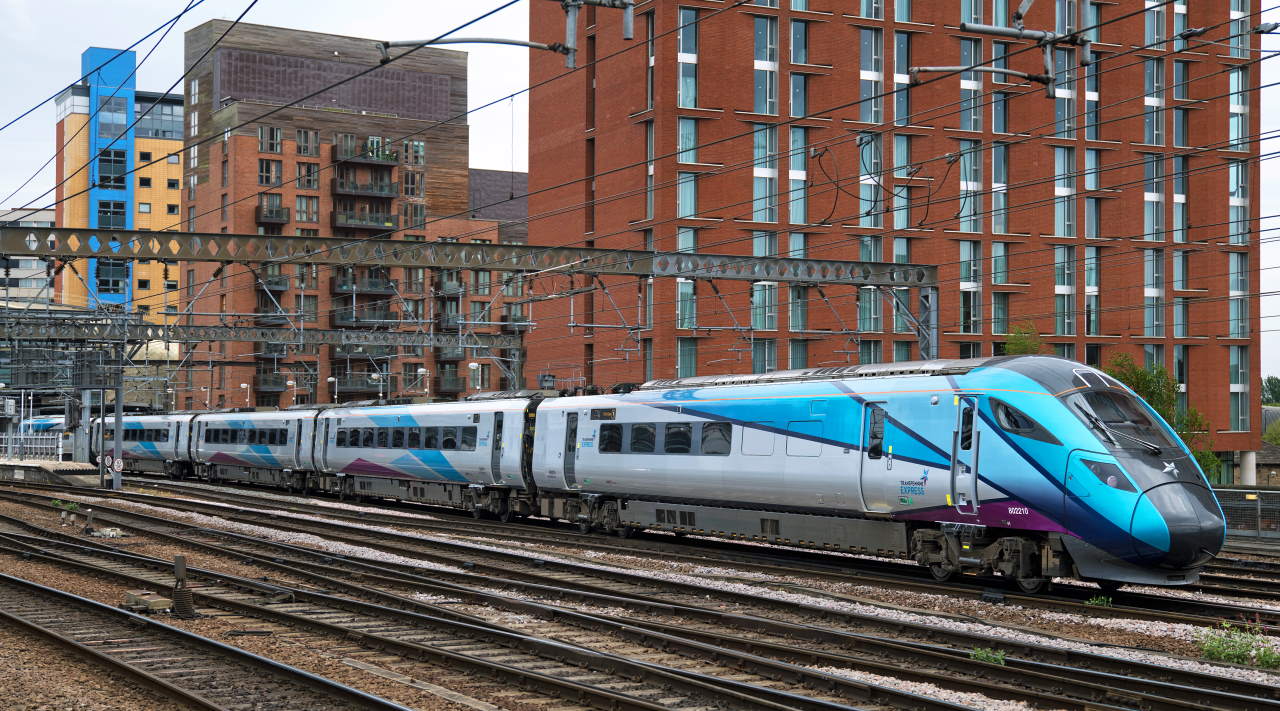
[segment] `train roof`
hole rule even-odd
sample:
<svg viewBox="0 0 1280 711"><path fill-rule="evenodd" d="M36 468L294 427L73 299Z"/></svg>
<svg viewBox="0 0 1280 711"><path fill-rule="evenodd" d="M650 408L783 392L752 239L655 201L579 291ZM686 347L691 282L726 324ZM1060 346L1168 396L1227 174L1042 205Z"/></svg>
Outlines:
<svg viewBox="0 0 1280 711"><path fill-rule="evenodd" d="M714 375L651 380L638 387L640 391L680 388L702 388L741 385L888 377L965 375L981 367L1002 367L1021 373L1044 385L1052 393L1073 387L1092 384L1082 377L1082 373L1095 374L1100 378L1099 384L1115 387L1116 381L1090 366L1057 356L1043 355L1022 355L1018 356L998 356L964 359L943 359L882 363L788 370L757 374Z"/></svg>

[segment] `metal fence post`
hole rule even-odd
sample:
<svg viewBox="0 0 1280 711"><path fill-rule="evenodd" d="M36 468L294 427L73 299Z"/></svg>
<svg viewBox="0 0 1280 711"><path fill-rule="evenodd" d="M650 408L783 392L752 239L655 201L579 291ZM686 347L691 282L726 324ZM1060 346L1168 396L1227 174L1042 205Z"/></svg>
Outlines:
<svg viewBox="0 0 1280 711"><path fill-rule="evenodd" d="M1255 519L1256 537L1260 540L1262 537L1262 528L1261 524L1262 512L1262 492L1255 490L1255 504L1256 514Z"/></svg>

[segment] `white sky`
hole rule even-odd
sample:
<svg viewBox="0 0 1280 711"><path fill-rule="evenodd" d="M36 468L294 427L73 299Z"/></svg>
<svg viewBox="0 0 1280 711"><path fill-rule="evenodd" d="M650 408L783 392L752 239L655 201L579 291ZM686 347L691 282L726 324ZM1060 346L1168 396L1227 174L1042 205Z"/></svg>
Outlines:
<svg viewBox="0 0 1280 711"><path fill-rule="evenodd" d="M0 125L76 79L80 72L80 52L89 45L123 49L183 8L186 0L0 0L0 46L5 47L5 59L0 68ZM501 4L501 0L446 2L442 0L373 0L362 5L343 0L261 0L245 18L247 22L376 39L400 40L430 38ZM471 167L527 171L527 103L522 96L471 115ZM0 134L0 199L19 187L54 151L54 110L51 102ZM469 52L469 104L473 108L523 88L528 84L527 50L493 45L452 46ZM166 89L182 72L182 32L213 18L233 20L249 0L207 0L183 17L138 73L138 88L155 91ZM548 0L526 0L464 30L461 35L528 39L528 3ZM1264 297L1262 303L1263 373L1280 375L1280 358L1270 362L1269 356L1280 354L1280 297ZM1280 213L1280 164L1273 160L1262 162L1262 185L1253 189L1263 215ZM1263 244L1261 283L1250 286L1267 290L1280 282L1280 231L1264 233L1277 241ZM2 208L21 206L32 200L38 208L53 202L51 197L38 197L54 184L52 164ZM1262 131L1280 131L1280 89L1263 89ZM1280 65L1276 60L1263 62L1262 84L1280 81ZM1263 38L1265 48L1280 50L1280 36ZM140 59L155 42L155 36L135 49ZM1262 152L1276 151L1280 142L1274 139L1263 143ZM1269 10L1263 20L1280 22L1280 10ZM1264 222L1263 227L1280 228L1280 218ZM557 42L558 36L536 40Z"/></svg>

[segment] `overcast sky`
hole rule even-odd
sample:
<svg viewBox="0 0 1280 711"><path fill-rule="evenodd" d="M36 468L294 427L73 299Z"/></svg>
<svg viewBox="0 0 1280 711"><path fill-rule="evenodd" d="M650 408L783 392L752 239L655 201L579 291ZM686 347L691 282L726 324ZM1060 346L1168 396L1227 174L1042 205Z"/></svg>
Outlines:
<svg viewBox="0 0 1280 711"><path fill-rule="evenodd" d="M0 126L78 78L81 52L86 46L125 48L185 7L188 0L0 0L0 45L6 49L0 71ZM343 0L260 0L244 20L248 22L377 39L422 39L438 35L479 14L502 4L500 0L449 2L441 0L372 0L361 4ZM527 170L527 102L521 97L471 114L471 167L510 170ZM0 134L0 199L17 189L54 151L54 110L51 102ZM528 79L527 50L493 45L453 47L469 51L469 101L472 109L525 87ZM137 84L140 89L160 91L172 84L182 72L182 32L212 18L234 20L249 0L206 0L183 17L140 69ZM528 3L547 0L525 0L461 32L465 35L528 39ZM1264 297L1262 305L1263 373L1280 375L1280 297ZM1271 159L1262 163L1263 184L1252 192L1261 199L1261 215L1280 214L1280 165ZM52 203L51 196L40 196L54 184L52 164L1 208ZM1252 288L1273 289L1280 281L1280 232L1263 233L1278 240L1274 246L1264 242L1261 278ZM1262 133L1280 130L1280 88L1263 91ZM1280 70L1274 60L1263 63L1262 84L1280 81ZM155 43L156 35L135 49L140 60ZM1280 36L1263 38L1265 48L1280 50ZM1277 151L1280 143L1275 139L1262 144L1262 152ZM1264 21L1280 21L1280 10L1271 10ZM1262 226L1280 228L1280 220L1271 220ZM560 37L535 39L555 42Z"/></svg>

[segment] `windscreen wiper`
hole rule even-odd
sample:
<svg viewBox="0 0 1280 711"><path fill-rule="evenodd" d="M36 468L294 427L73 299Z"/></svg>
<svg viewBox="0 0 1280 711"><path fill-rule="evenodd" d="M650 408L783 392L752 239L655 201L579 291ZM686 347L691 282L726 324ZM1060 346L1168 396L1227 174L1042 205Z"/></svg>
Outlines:
<svg viewBox="0 0 1280 711"><path fill-rule="evenodd" d="M1162 450L1160 446L1130 434L1123 432L1112 427L1096 415L1077 405L1077 407L1091 424L1098 429L1108 435L1108 439L1115 443L1115 435L1124 438L1141 446L1151 453L1157 455L1161 454Z"/></svg>

